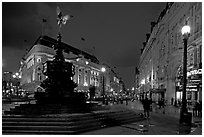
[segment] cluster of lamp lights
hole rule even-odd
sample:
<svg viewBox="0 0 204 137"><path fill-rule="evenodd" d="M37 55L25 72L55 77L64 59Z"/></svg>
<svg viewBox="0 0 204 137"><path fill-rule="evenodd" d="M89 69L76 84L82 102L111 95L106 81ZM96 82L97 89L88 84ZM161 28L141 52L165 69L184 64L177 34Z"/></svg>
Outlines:
<svg viewBox="0 0 204 137"><path fill-rule="evenodd" d="M22 77L18 74L20 73L16 73L12 75L13 78L17 78L20 79Z"/></svg>

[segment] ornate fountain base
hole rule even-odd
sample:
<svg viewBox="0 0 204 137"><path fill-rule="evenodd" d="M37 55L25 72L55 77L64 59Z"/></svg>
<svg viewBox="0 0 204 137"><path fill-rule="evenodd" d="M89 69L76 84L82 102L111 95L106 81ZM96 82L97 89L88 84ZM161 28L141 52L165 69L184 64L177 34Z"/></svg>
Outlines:
<svg viewBox="0 0 204 137"><path fill-rule="evenodd" d="M83 93L76 92L72 92L72 93L66 96L61 96L57 95L53 96L48 95L46 92L36 92L35 95L35 99L38 101L35 103L40 104L54 104L52 103L61 104L71 105L76 104L85 104L86 102L86 101L85 97Z"/></svg>

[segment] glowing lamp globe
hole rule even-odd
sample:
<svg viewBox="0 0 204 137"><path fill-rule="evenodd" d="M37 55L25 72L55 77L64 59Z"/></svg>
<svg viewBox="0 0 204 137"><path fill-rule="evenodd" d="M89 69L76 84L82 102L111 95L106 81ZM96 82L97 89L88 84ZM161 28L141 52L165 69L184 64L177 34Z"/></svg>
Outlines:
<svg viewBox="0 0 204 137"><path fill-rule="evenodd" d="M103 66L101 69L102 72L105 72L106 70Z"/></svg>
<svg viewBox="0 0 204 137"><path fill-rule="evenodd" d="M182 35L190 34L190 26L186 25L182 27L181 31Z"/></svg>

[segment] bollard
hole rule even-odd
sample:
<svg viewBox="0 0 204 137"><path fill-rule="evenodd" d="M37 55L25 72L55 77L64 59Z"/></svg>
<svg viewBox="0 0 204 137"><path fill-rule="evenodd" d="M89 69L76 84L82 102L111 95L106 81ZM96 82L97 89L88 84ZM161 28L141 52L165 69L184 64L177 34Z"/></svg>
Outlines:
<svg viewBox="0 0 204 137"><path fill-rule="evenodd" d="M183 118L182 123L179 124L179 134L189 134L191 132L192 118L192 113L188 112L187 112L183 114L182 118L182 120Z"/></svg>

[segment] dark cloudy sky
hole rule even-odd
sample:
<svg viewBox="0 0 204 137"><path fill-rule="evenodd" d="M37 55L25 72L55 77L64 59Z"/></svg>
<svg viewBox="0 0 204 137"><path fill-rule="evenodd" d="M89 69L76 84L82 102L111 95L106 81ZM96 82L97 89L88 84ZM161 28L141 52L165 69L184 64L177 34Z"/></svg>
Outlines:
<svg viewBox="0 0 204 137"><path fill-rule="evenodd" d="M152 2L153 3L147 2L142 3L140 2L98 2L71 2L61 3L63 2L55 3L44 3L36 2L32 3L20 2L16 3L10 2L2 2L2 56L3 70L15 72L18 71L20 59L22 58L25 53L26 49L29 49L42 32L42 20L44 17L47 21L44 25L44 34L54 38L56 38L57 33L56 16L56 8L58 5L64 14L69 14L74 16L63 28L62 32L63 42L85 51L96 56L100 61L108 64L113 67L116 67L115 71L118 72L125 82L127 88L133 85L133 81L134 69L138 64L142 42L144 42L146 38L146 33L150 32L150 21L156 21L161 12L165 7L166 3ZM80 40L83 37L85 41Z"/></svg>

